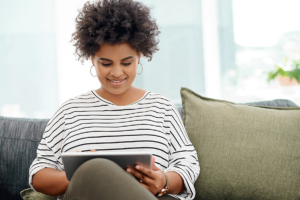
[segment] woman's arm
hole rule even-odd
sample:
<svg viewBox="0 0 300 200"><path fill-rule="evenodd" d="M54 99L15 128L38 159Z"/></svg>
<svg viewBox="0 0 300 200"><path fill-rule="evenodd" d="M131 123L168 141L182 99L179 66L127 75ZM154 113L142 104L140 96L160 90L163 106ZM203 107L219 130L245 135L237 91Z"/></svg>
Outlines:
<svg viewBox="0 0 300 200"><path fill-rule="evenodd" d="M182 178L185 188L182 192L182 197L187 196L192 199L195 197L195 191L194 184L200 172L200 170L197 153L194 147L190 141L177 109L173 104L168 112L165 127L170 127L166 131L170 136L170 144L171 142L170 148L169 163L168 168L164 170L164 173L174 172L178 174Z"/></svg>
<svg viewBox="0 0 300 200"><path fill-rule="evenodd" d="M65 123L64 116L64 105L68 102L62 104L58 110L54 115L48 122L44 132L41 140L37 148L37 157L33 161L29 169L29 184L32 189L39 192L50 195L61 195L66 190L67 184L66 186L67 181L61 156L61 150L62 146Z"/></svg>
<svg viewBox="0 0 300 200"><path fill-rule="evenodd" d="M66 191L70 182L68 181L66 176L65 171L60 171L56 169L52 168L44 168L36 173L33 177L32 182L33 186L36 190L37 191L48 195L57 196L64 194Z"/></svg>
<svg viewBox="0 0 300 200"><path fill-rule="evenodd" d="M164 174L166 174L169 180L169 189L167 193L172 194L177 194L183 191L184 189L185 191L185 187L182 179L180 175L175 172L169 171L171 172L167 172Z"/></svg>

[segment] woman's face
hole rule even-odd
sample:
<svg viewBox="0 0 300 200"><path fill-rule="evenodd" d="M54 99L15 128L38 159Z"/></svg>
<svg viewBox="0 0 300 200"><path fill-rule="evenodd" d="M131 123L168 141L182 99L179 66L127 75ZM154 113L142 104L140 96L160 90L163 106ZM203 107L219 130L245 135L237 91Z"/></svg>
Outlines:
<svg viewBox="0 0 300 200"><path fill-rule="evenodd" d="M100 50L96 52L92 58L92 62L95 67L97 75L103 89L112 94L118 95L123 93L129 89L135 79L138 65L140 61L141 54L139 53L128 44L123 42L122 44L113 45L107 44L102 44Z"/></svg>

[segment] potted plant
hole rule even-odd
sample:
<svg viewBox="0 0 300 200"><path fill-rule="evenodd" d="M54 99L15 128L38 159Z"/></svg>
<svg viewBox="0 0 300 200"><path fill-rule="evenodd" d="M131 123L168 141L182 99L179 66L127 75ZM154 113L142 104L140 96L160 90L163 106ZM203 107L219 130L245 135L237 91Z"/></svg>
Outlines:
<svg viewBox="0 0 300 200"><path fill-rule="evenodd" d="M281 85L287 86L290 85L296 85L300 84L300 59L298 60L294 60L291 62L290 63L286 57L285 60L285 65L282 67L278 66L280 65L275 65L275 70L268 73L268 81L273 80L276 78L278 78Z"/></svg>

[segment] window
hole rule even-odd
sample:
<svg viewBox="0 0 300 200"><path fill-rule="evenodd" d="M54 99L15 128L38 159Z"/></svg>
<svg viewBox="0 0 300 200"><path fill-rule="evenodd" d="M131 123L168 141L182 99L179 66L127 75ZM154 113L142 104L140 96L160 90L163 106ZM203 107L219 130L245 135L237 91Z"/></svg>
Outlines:
<svg viewBox="0 0 300 200"><path fill-rule="evenodd" d="M135 85L144 89L163 94L172 100L176 104L181 104L180 89L182 87L187 87L201 94L205 93L203 60L202 37L201 5L201 1L197 0L189 0L185 1L177 0L139 0L144 4L153 8L152 11L153 17L156 19L161 32L159 39L160 41L159 46L160 50L153 56L153 60L149 63L145 58L141 62L143 65L144 69L143 73L136 78ZM140 71L140 65L138 69Z"/></svg>
<svg viewBox="0 0 300 200"><path fill-rule="evenodd" d="M273 69L275 64L283 63L285 57L291 60L300 58L300 25L297 21L298 17L298 10L300 3L298 0L266 0L262 1L258 0L218 0L217 3L219 26L218 25L221 78L222 82L221 86L222 98L238 102L245 102L277 99L275 98L289 99L300 105L300 95L299 86L282 86L276 81L267 82L267 73Z"/></svg>
<svg viewBox="0 0 300 200"><path fill-rule="evenodd" d="M24 117L45 118L51 116L58 105L58 94L57 77L55 39L54 10L54 1L50 0L33 0L29 1L19 0L6 0L0 2L0 53L1 57L0 62L0 89L1 93L0 104L0 115L18 117Z"/></svg>
<svg viewBox="0 0 300 200"><path fill-rule="evenodd" d="M267 82L267 73L273 69L275 64L283 63L285 57L291 60L300 58L300 26L298 19L299 0L200 0L136 0L152 7L152 14L159 26L161 33L159 37L159 51L155 54L151 63L146 59L142 59L143 73L137 76L134 85L150 91L163 94L172 100L177 105L181 104L180 87L187 87L204 96L223 99L235 102L247 102L277 99L289 99L300 105L300 86L282 86L276 81ZM91 62L87 61L82 65L74 56L74 48L70 42L71 36L75 29L75 19L86 0L66 0L62 1L54 0L5 0L0 2L0 87L1 91L0 106L0 115L16 117L49 118L54 114L60 104L72 97L100 87L99 81L90 75ZM139 65L138 72L142 69Z"/></svg>

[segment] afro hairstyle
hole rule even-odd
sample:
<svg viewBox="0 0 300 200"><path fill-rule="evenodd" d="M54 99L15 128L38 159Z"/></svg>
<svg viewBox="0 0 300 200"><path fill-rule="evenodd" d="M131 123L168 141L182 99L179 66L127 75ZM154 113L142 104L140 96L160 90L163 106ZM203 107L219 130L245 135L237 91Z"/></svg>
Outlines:
<svg viewBox="0 0 300 200"><path fill-rule="evenodd" d="M86 2L76 18L76 30L72 35L72 39L71 41L75 47L75 54L83 64L84 59L87 60L97 52L101 48L101 44L107 43L112 45L124 43L127 43L138 52L141 52L143 56L148 58L150 62L154 53L159 50L158 45L159 41L157 37L160 33L155 20L150 16L150 9L141 3L131 0L98 0L94 2Z"/></svg>

